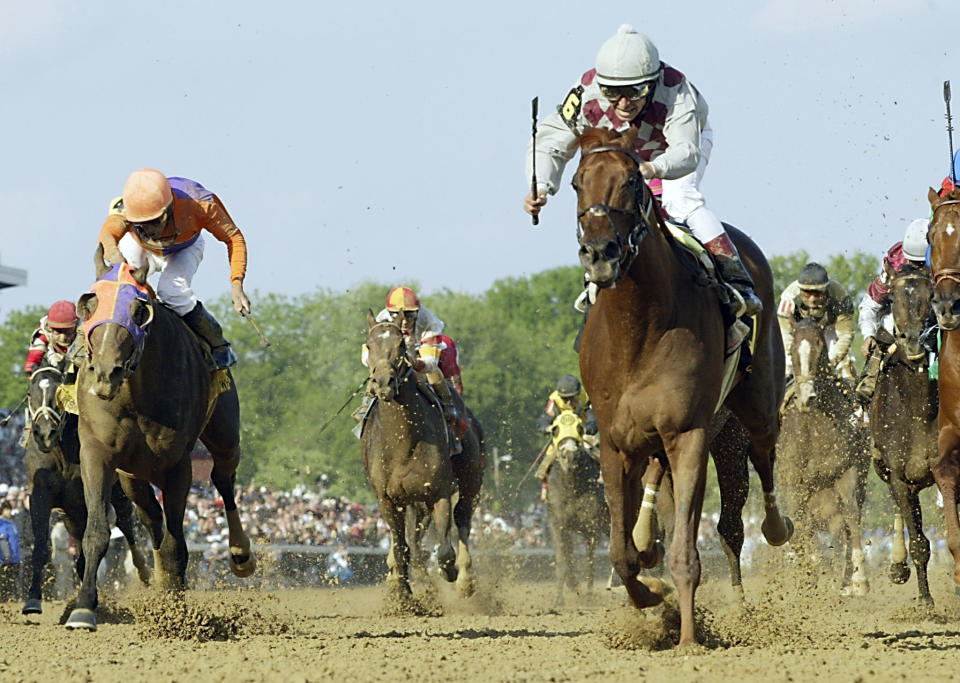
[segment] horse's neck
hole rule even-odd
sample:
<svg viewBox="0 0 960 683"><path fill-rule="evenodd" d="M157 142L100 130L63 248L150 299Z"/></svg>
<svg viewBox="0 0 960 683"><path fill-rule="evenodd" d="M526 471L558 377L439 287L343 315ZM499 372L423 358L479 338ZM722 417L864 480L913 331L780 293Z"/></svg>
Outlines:
<svg viewBox="0 0 960 683"><path fill-rule="evenodd" d="M632 320L639 334L652 334L665 331L671 321L677 318L678 292L683 289L683 276L676 256L660 226L653 224L639 244L638 252L625 277L613 288L606 290L605 296L618 304L617 318L621 321ZM636 298L642 299L643 304L638 307Z"/></svg>

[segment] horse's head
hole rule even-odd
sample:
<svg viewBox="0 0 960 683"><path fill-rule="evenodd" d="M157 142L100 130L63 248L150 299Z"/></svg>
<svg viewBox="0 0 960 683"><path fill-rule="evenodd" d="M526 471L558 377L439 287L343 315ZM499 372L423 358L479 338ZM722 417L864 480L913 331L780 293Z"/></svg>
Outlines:
<svg viewBox="0 0 960 683"><path fill-rule="evenodd" d="M400 326L391 321L377 322L372 313L368 311L367 320L369 329L365 346L367 350L367 364L369 369L368 390L380 400L387 401L392 400L399 392L399 383L412 369L407 352L405 338Z"/></svg>
<svg viewBox="0 0 960 683"><path fill-rule="evenodd" d="M930 312L934 289L928 270L907 265L893 277L890 287L891 312L893 318L894 334L898 355L903 362L912 367L919 367L925 362L927 353L922 343Z"/></svg>
<svg viewBox="0 0 960 683"><path fill-rule="evenodd" d="M562 411L553 421L551 426L552 444L556 451L557 460L564 472L570 472L574 467L577 459L583 448L584 427L580 416L572 410L567 409Z"/></svg>
<svg viewBox="0 0 960 683"><path fill-rule="evenodd" d="M809 410L812 401L817 395L817 379L826 376L824 372L828 368L827 351L823 330L817 321L811 318L803 318L794 323L794 336L790 351L794 370L797 389L797 405L801 411Z"/></svg>
<svg viewBox="0 0 960 683"><path fill-rule="evenodd" d="M101 245L95 256L97 279L89 292L81 296L77 305L89 353L86 370L93 373L92 392L102 399L112 399L125 379L135 370L143 351L148 327L153 318L154 300L146 281L148 265L135 270L125 263L108 267L103 263Z"/></svg>
<svg viewBox="0 0 960 683"><path fill-rule="evenodd" d="M638 132L634 127L622 134L606 129L589 129L580 137L581 159L572 183L578 195L578 219L579 257L589 279L600 287L609 287L625 274L637 253L637 249L647 227L652 197L639 172L640 160L633 147Z"/></svg>
<svg viewBox="0 0 960 683"><path fill-rule="evenodd" d="M927 235L931 248L930 258L935 288L933 306L940 326L946 330L953 330L960 327L960 189L955 189L941 197L931 187L928 196L933 213Z"/></svg>
<svg viewBox="0 0 960 683"><path fill-rule="evenodd" d="M31 437L42 452L48 452L56 446L59 441L64 422L64 414L57 403L56 396L58 387L63 383L62 371L54 365L43 363L33 371L28 389L28 408L31 424Z"/></svg>

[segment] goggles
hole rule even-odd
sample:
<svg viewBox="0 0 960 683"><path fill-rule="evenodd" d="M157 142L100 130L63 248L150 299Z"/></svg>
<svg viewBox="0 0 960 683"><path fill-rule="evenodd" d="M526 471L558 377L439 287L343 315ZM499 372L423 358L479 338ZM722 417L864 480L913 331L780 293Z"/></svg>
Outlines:
<svg viewBox="0 0 960 683"><path fill-rule="evenodd" d="M158 217L148 221L138 222L130 222L129 224L134 231L138 234L154 240L160 237L167 225L172 208L171 202Z"/></svg>
<svg viewBox="0 0 960 683"><path fill-rule="evenodd" d="M605 85L599 85L600 89L603 96L611 102L615 103L621 98L625 98L629 101L636 101L651 96L655 88L656 80L653 80L634 85L623 85L619 86Z"/></svg>

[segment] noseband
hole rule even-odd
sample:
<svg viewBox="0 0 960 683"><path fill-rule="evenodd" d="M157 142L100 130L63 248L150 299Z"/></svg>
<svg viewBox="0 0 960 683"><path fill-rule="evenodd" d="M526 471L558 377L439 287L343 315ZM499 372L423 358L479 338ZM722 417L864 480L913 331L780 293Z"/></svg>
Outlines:
<svg viewBox="0 0 960 683"><path fill-rule="evenodd" d="M638 166L634 174L641 184L635 193L633 206L629 208L618 207L603 203L591 204L577 215L577 237L579 242L584 234L582 220L587 214L606 217L617 239L617 243L621 253L617 279L621 279L629 269L638 252L639 245L648 230L648 217L652 204L652 194L644 191L645 184L639 174L639 168L642 160L634 151L616 146L606 145L583 151L581 156L604 152L616 152L627 156ZM626 238L626 245L618 230L613 218L613 213L625 215L632 219L632 227ZM579 197L580 189L573 181L573 186Z"/></svg>
<svg viewBox="0 0 960 683"><path fill-rule="evenodd" d="M933 283L935 287L945 280L951 280L960 285L960 269L954 268L945 268L933 272ZM939 204L933 211L933 215L931 218L931 225L936 215L937 211L944 206L953 205L960 205L960 200L948 200Z"/></svg>
<svg viewBox="0 0 960 683"><path fill-rule="evenodd" d="M36 423L39 418L46 417L53 422L55 431L58 437L62 428L64 416L62 412L49 405L49 403L55 403L55 394L52 401L48 401L47 391L47 387L41 387L42 395L42 404L39 408L34 409L32 402L28 401L28 412L31 423ZM62 380L62 372L53 366L44 366L34 371L32 375L31 382L38 375L42 373L51 373L55 374L57 378Z"/></svg>

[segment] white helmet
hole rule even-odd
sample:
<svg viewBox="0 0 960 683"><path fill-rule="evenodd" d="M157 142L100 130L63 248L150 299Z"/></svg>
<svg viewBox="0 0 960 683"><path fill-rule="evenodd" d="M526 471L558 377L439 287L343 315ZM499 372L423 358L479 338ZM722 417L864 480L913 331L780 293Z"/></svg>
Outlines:
<svg viewBox="0 0 960 683"><path fill-rule="evenodd" d="M597 82L601 85L615 86L624 85L633 85L652 80L658 76L660 69L660 62L658 50L653 43L646 35L636 32L632 26L625 24L619 28L618 32L601 46L596 59Z"/></svg>
<svg viewBox="0 0 960 683"><path fill-rule="evenodd" d="M927 244L928 221L925 219L915 219L909 225L906 231L902 244L903 253L906 258L913 261L925 261L927 252L928 242Z"/></svg>

